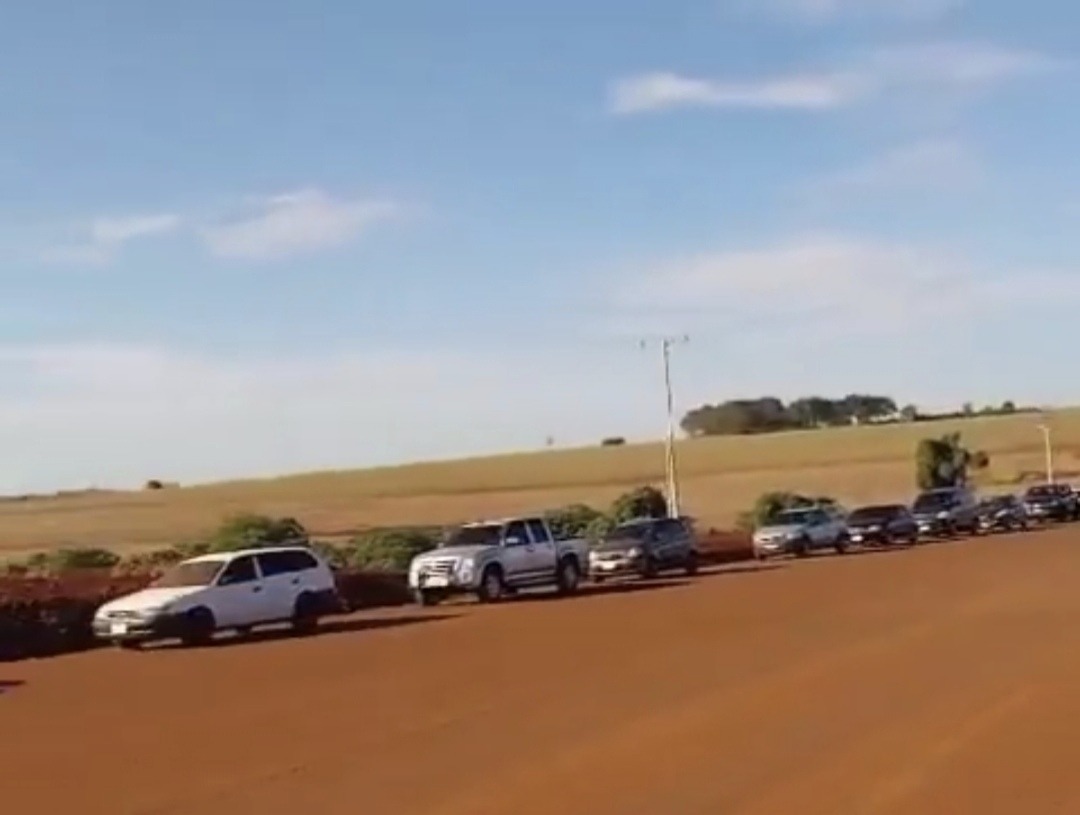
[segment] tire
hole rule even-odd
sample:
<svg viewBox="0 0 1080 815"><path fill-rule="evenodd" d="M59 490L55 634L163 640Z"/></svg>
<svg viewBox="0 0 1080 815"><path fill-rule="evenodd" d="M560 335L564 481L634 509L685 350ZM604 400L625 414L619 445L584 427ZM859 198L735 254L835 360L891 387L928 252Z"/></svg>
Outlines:
<svg viewBox="0 0 1080 815"><path fill-rule="evenodd" d="M837 539L834 545L835 552L840 555L845 555L848 550L848 542L842 537Z"/></svg>
<svg viewBox="0 0 1080 815"><path fill-rule="evenodd" d="M477 592L477 598L482 603L496 603L505 596L505 583L502 571L498 566L492 565L484 569Z"/></svg>
<svg viewBox="0 0 1080 815"><path fill-rule="evenodd" d="M652 579L657 577L658 569L656 562L651 556L646 556L641 569L640 576L644 579Z"/></svg>
<svg viewBox="0 0 1080 815"><path fill-rule="evenodd" d="M314 596L308 593L302 593L295 602L291 621L293 632L299 635L310 635L317 631L320 617L319 613L318 602Z"/></svg>
<svg viewBox="0 0 1080 815"><path fill-rule="evenodd" d="M198 607L188 612L184 620L181 641L186 647L198 647L208 644L212 639L217 627L216 620L212 612L207 607Z"/></svg>
<svg viewBox="0 0 1080 815"><path fill-rule="evenodd" d="M418 589L414 589L412 593L414 601L417 605L424 607L433 606L438 604L442 598L438 593L428 590Z"/></svg>
<svg viewBox="0 0 1080 815"><path fill-rule="evenodd" d="M692 551L688 554L684 569L686 575L692 577L698 573L699 569L699 559L696 551Z"/></svg>
<svg viewBox="0 0 1080 815"><path fill-rule="evenodd" d="M890 548L895 545L895 539L891 533L887 531L882 532L881 545L886 548Z"/></svg>
<svg viewBox="0 0 1080 815"><path fill-rule="evenodd" d="M793 547L793 551L796 557L803 558L807 557L810 553L810 543L808 539L804 537L795 542Z"/></svg>
<svg viewBox="0 0 1080 815"><path fill-rule="evenodd" d="M565 557L558 565L556 578L557 590L560 595L567 595L575 593L580 586L581 571L576 559L573 557Z"/></svg>

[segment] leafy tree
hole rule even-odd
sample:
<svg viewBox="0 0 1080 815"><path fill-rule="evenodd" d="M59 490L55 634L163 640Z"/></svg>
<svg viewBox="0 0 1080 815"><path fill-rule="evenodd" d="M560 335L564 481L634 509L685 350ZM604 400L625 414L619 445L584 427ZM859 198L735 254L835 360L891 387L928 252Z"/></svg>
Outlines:
<svg viewBox="0 0 1080 815"><path fill-rule="evenodd" d="M836 503L833 499L825 497L810 497L796 493L784 491L771 491L760 495L751 508L739 515L737 523L738 528L744 531L751 531L761 526L772 522L779 513L789 509L815 506L832 505Z"/></svg>
<svg viewBox="0 0 1080 815"><path fill-rule="evenodd" d="M908 404L901 409L900 414L902 419L907 422L913 422L919 419L919 414L917 406L913 404Z"/></svg>
<svg viewBox="0 0 1080 815"><path fill-rule="evenodd" d="M668 510L666 498L661 491L651 486L643 486L625 493L617 498L611 507L610 516L615 522L620 523L637 518L662 518L667 516Z"/></svg>
<svg viewBox="0 0 1080 815"><path fill-rule="evenodd" d="M274 518L267 516L252 514L244 514L229 518L222 524L209 542L212 551L226 551L263 546L286 545L308 545L309 539L306 530L294 517Z"/></svg>
<svg viewBox="0 0 1080 815"><path fill-rule="evenodd" d="M938 438L927 438L920 441L916 453L916 477L919 488L924 490L966 485L969 479L971 471L988 468L990 461L988 454L982 451L970 451L962 444L960 433L951 433Z"/></svg>
<svg viewBox="0 0 1080 815"><path fill-rule="evenodd" d="M436 547L437 541L436 536L428 530L414 529L378 529L365 532L353 538L345 549L344 557L349 565L357 569L379 571L406 571L413 557Z"/></svg>
<svg viewBox="0 0 1080 815"><path fill-rule="evenodd" d="M1007 401L1003 402L1000 408L1000 413L1005 414L1012 414L1017 412L1017 408L1014 402L1010 400L1005 400Z"/></svg>
<svg viewBox="0 0 1080 815"><path fill-rule="evenodd" d="M572 504L546 513L546 520L554 536L558 539L562 539L587 536L589 529L600 524L606 517L603 512L585 504Z"/></svg>

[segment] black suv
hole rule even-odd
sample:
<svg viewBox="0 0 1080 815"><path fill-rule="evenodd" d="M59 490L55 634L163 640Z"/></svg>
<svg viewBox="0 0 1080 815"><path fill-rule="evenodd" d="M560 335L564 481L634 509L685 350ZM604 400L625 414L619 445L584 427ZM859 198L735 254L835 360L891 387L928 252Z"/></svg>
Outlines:
<svg viewBox="0 0 1080 815"><path fill-rule="evenodd" d="M980 531L986 532L1026 530L1029 525L1028 516L1023 502L1016 495L1007 494L990 497L981 502L978 508Z"/></svg>
<svg viewBox="0 0 1080 815"><path fill-rule="evenodd" d="M929 490L921 493L913 504L912 511L921 534L951 536L964 532L975 534L978 530L977 500L971 491L964 487L950 487Z"/></svg>
<svg viewBox="0 0 1080 815"><path fill-rule="evenodd" d="M902 543L912 545L916 543L918 538L918 525L913 516L906 506L899 504L868 506L855 509L847 518L847 526L849 538L852 543L865 544L891 545Z"/></svg>
<svg viewBox="0 0 1080 815"><path fill-rule="evenodd" d="M1080 512L1077 496L1070 485L1058 483L1049 483L1031 486L1025 493L1023 500L1029 518L1034 521L1054 520L1059 521L1076 520Z"/></svg>
<svg viewBox="0 0 1080 815"><path fill-rule="evenodd" d="M622 523L604 537L590 552L589 570L591 579L598 583L610 577L628 574L636 574L646 578L657 576L661 571L679 569L690 575L696 574L698 567L698 554L691 525L687 518L648 518Z"/></svg>

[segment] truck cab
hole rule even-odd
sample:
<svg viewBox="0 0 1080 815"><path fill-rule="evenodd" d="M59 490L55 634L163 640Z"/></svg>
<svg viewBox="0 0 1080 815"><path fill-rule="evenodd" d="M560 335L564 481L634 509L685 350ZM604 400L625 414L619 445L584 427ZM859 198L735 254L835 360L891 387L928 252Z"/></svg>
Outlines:
<svg viewBox="0 0 1080 815"><path fill-rule="evenodd" d="M583 539L556 540L543 516L523 516L464 524L452 530L438 547L415 557L410 565L408 577L410 590L418 604L429 605L457 594L473 594L482 602L495 602L522 588L552 586L565 595L576 591L588 561L588 543Z"/></svg>

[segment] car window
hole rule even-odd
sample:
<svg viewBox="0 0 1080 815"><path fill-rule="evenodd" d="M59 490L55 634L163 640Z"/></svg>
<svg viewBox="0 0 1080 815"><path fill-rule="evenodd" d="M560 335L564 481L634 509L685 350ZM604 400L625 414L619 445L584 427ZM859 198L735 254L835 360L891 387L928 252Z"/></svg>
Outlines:
<svg viewBox="0 0 1080 815"><path fill-rule="evenodd" d="M522 521L513 521L506 526L504 536L504 540L507 546L516 546L525 545L529 543L526 524Z"/></svg>
<svg viewBox="0 0 1080 815"><path fill-rule="evenodd" d="M539 519L530 519L526 522L534 543L548 543L552 541L545 523Z"/></svg>
<svg viewBox="0 0 1080 815"><path fill-rule="evenodd" d="M678 540L688 534L685 526L682 521L675 519L668 519L661 522L660 527L660 534L662 539L670 541Z"/></svg>
<svg viewBox="0 0 1080 815"><path fill-rule="evenodd" d="M223 571L216 585L222 586L249 583L259 579L254 557L247 555L234 559Z"/></svg>
<svg viewBox="0 0 1080 815"><path fill-rule="evenodd" d="M265 577L269 577L282 574L299 572L315 568L318 564L310 554L302 551L292 550L261 553L257 556L260 569Z"/></svg>

